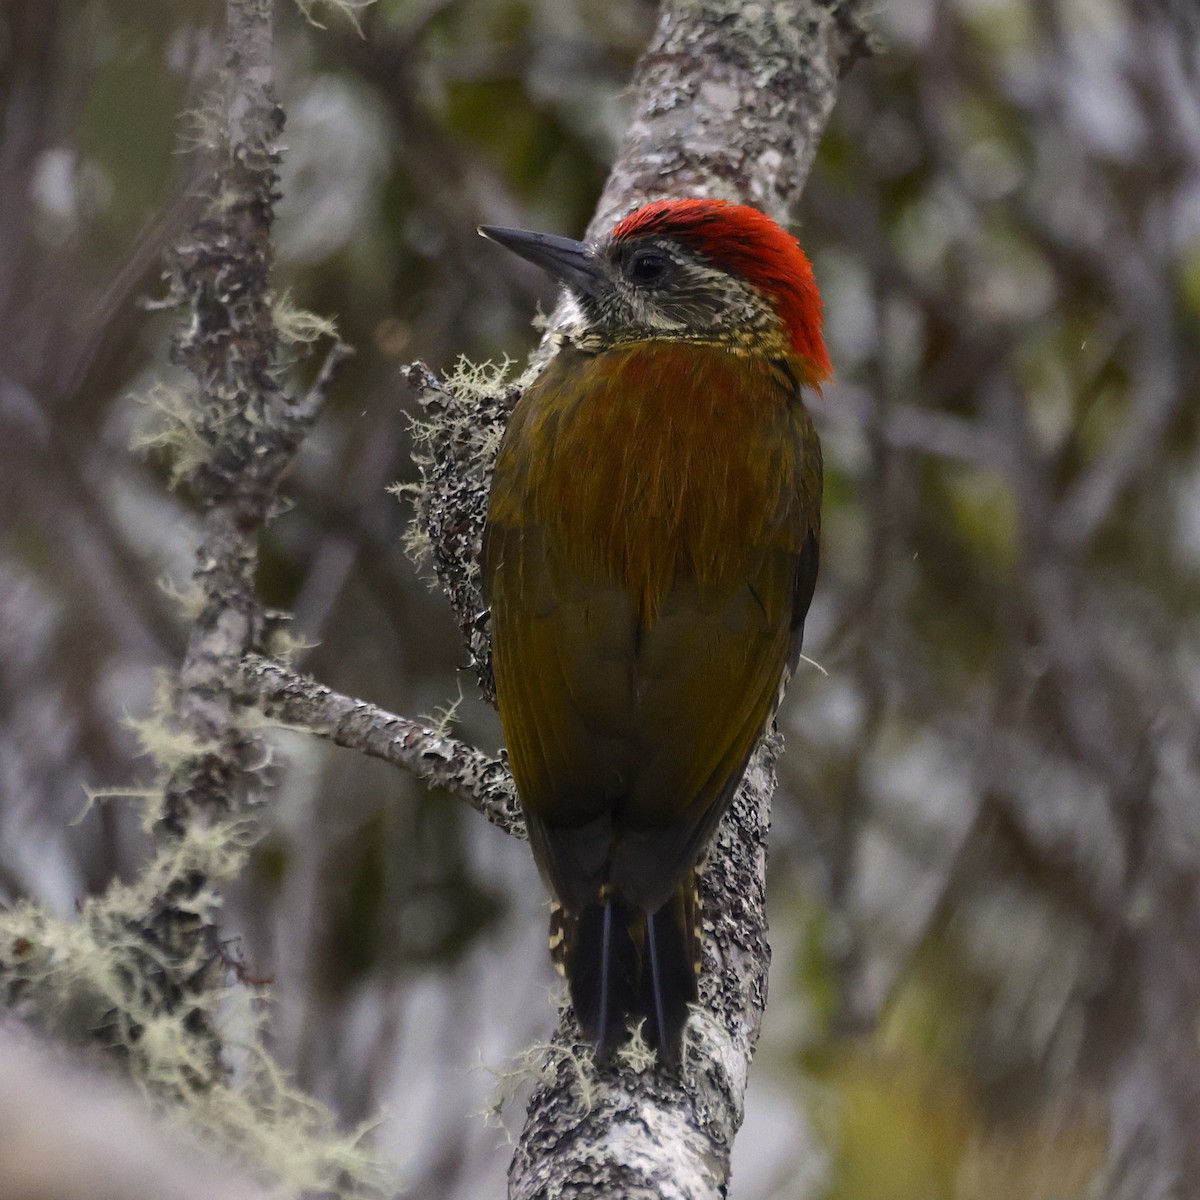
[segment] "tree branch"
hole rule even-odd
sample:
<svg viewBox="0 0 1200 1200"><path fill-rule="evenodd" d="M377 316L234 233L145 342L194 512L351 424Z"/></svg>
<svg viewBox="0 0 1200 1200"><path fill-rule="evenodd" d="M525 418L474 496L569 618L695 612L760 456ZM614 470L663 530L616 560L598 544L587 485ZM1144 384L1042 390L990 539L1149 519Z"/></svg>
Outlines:
<svg viewBox="0 0 1200 1200"><path fill-rule="evenodd" d="M386 712L377 706L339 694L307 677L293 673L273 660L250 654L242 665L243 687L266 718L297 728L408 771L431 787L441 788L468 803L503 831L524 839L525 825L505 763L426 724Z"/></svg>
<svg viewBox="0 0 1200 1200"><path fill-rule="evenodd" d="M172 360L189 370L198 384L191 418L180 421L179 435L195 438L187 481L205 508L193 582L202 598L181 669L173 727L196 748L175 765L166 782L158 829L169 839L183 839L192 823L212 820L238 802L247 737L237 720L235 686L239 661L258 638L260 611L255 589L258 533L267 517L278 479L308 421L294 418L279 383L279 341L271 313L270 274L273 256L270 238L278 185L276 144L284 117L272 94L272 0L231 0L228 6L223 126L210 193L198 223L173 255L173 291L190 309L191 319L172 345ZM200 898L213 895L207 874L197 871L171 881L143 932L172 968L161 973L163 1000L170 1010L194 1004L197 1035L207 1044L208 1069L193 1080L196 1086L210 1086L224 1071L219 1037L199 997L213 986L220 964L197 950L215 937L215 914Z"/></svg>
<svg viewBox="0 0 1200 1200"><path fill-rule="evenodd" d="M292 1090L249 1024L237 1029L239 1061L226 1054L231 965L217 928L222 886L244 865L252 842L244 812L252 805L255 729L240 691L240 663L271 627L256 595L257 538L275 506L280 479L313 419L345 348L335 345L307 398L293 404L279 382L285 366L275 322L271 238L282 114L271 95L271 0L228 0L226 62L208 188L199 218L172 258L172 299L188 313L171 354L196 380L190 393L172 396L159 440L177 450L176 471L200 503L201 535L193 573L196 609L176 690L139 729L160 767L160 780L144 797L158 837L136 876L83 900L70 923L31 901L0 909L0 996L57 1034L97 1040L124 1064L131 1076L200 1137L207 1136L292 1194L356 1187L378 1178L375 1164L312 1098Z"/></svg>

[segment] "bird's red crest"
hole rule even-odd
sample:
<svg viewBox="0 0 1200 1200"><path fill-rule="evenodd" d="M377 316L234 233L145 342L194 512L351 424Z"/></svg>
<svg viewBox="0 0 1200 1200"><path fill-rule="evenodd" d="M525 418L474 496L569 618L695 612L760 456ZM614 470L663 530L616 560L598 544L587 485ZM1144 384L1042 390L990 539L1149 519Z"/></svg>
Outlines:
<svg viewBox="0 0 1200 1200"><path fill-rule="evenodd" d="M721 200L692 198L655 201L624 217L611 232L616 239L658 234L675 238L725 269L735 273L767 294L773 301L795 349L810 365L813 384L830 377L831 365L822 335L822 304L810 262L797 242L771 218L756 209Z"/></svg>

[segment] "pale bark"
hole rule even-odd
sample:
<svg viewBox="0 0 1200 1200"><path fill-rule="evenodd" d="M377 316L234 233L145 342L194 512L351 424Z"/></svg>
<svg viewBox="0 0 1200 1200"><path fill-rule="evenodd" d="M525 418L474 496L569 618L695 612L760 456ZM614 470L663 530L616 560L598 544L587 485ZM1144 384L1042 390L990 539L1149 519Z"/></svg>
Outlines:
<svg viewBox="0 0 1200 1200"><path fill-rule="evenodd" d="M335 692L308 677L300 676L271 660L252 654L243 662L244 685L268 722L294 727L327 739L339 746L385 761L470 804L493 824L508 833L524 839L525 826L510 775L504 763L426 723L391 714L374 705Z"/></svg>

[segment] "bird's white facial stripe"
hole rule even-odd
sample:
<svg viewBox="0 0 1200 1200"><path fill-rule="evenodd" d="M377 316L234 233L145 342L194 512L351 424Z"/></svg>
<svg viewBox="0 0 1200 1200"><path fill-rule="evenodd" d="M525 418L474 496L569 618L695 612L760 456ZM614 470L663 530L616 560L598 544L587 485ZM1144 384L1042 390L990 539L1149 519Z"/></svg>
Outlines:
<svg viewBox="0 0 1200 1200"><path fill-rule="evenodd" d="M677 331L686 329L686 323L679 319L675 319L660 310L652 303L642 303L638 305L643 323L650 328L665 331Z"/></svg>
<svg viewBox="0 0 1200 1200"><path fill-rule="evenodd" d="M556 333L573 334L583 330L586 325L586 317L582 306L576 294L569 289L563 288L558 304L552 316L552 328Z"/></svg>

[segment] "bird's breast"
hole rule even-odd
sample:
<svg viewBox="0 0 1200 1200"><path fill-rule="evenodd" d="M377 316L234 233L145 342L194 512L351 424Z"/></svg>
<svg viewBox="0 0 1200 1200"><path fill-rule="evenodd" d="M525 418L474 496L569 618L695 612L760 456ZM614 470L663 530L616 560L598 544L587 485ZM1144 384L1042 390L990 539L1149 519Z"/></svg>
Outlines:
<svg viewBox="0 0 1200 1200"><path fill-rule="evenodd" d="M530 387L514 412L497 467L490 519L506 526L536 525L564 551L579 580L600 577L617 582L633 597L642 622L652 624L665 598L682 578L694 579L701 592L745 577L747 564L769 547L797 551L811 521L795 521L807 491L819 502L819 464L806 449L811 426L786 372L770 360L706 345L648 341L590 356L565 349Z"/></svg>

